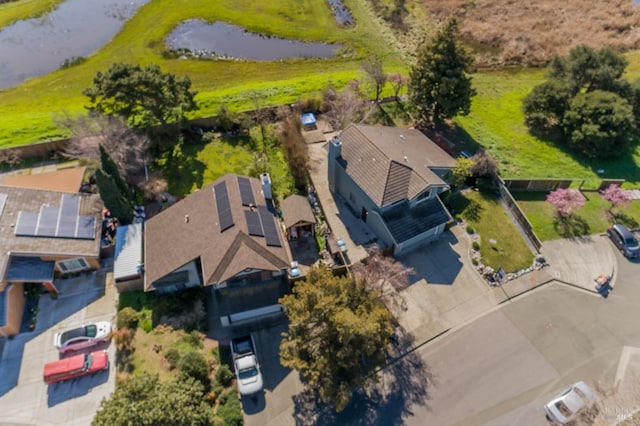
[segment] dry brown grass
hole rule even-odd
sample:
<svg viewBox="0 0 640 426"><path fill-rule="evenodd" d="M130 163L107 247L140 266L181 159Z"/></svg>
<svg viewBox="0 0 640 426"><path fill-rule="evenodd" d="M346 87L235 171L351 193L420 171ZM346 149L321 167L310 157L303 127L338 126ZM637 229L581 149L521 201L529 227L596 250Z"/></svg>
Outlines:
<svg viewBox="0 0 640 426"><path fill-rule="evenodd" d="M465 41L475 50L477 66L500 66L521 64L530 65L545 65L555 54L566 55L575 45L584 44L597 48L609 46L621 51L640 48L640 6L633 6L631 0L572 0L568 1L546 0L423 0L424 5L430 13L432 22L442 22L453 16L458 19Z"/></svg>

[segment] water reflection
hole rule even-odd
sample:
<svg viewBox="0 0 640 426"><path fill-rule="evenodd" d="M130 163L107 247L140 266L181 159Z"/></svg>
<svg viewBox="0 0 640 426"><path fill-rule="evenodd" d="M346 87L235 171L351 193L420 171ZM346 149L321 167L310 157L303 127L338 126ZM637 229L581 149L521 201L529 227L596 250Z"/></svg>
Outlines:
<svg viewBox="0 0 640 426"><path fill-rule="evenodd" d="M308 43L277 38L271 38L248 32L241 27L221 22L210 24L202 20L187 20L178 26L167 38L167 43L172 50L189 50L194 56L207 57L227 57L257 60L277 60L294 57L305 58L332 57L341 46L323 43Z"/></svg>
<svg viewBox="0 0 640 426"><path fill-rule="evenodd" d="M55 10L43 17L19 21L0 30L0 89L12 87L29 78L44 75L59 68L65 60L90 55L109 41L120 29L125 21L132 16L137 9L149 0L66 0Z"/></svg>

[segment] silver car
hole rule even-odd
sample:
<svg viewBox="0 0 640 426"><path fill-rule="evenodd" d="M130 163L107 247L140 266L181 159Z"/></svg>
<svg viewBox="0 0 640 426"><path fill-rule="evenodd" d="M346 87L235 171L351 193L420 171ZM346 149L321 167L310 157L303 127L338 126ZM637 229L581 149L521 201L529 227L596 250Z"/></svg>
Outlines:
<svg viewBox="0 0 640 426"><path fill-rule="evenodd" d="M597 400L595 392L584 382L580 381L572 385L544 406L547 417L553 424L560 425L564 425L574 420L586 409L592 407Z"/></svg>
<svg viewBox="0 0 640 426"><path fill-rule="evenodd" d="M92 323L88 324L61 332L55 334L54 339L54 344L60 353L68 353L103 343L111 339L112 323L105 321L100 322Z"/></svg>

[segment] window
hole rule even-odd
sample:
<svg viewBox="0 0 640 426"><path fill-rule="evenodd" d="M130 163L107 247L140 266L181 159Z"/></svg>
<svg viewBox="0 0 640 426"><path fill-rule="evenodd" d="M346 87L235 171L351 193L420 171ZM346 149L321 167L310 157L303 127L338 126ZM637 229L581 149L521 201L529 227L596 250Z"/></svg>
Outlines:
<svg viewBox="0 0 640 426"><path fill-rule="evenodd" d="M74 272L89 269L89 265L84 258L78 258L74 259L70 259L58 262L57 265L61 272L64 273Z"/></svg>
<svg viewBox="0 0 640 426"><path fill-rule="evenodd" d="M431 188L426 191L425 191L418 196L417 200L419 201L425 199L430 198L432 191L432 189Z"/></svg>

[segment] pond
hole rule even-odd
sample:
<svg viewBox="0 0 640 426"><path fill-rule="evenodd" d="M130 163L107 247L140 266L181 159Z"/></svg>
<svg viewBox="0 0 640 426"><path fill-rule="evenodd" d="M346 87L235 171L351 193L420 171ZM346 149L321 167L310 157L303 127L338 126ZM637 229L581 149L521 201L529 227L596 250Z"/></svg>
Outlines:
<svg viewBox="0 0 640 426"><path fill-rule="evenodd" d="M133 15L138 8L149 0L66 0L55 10L43 17L19 21L0 30L0 89L16 86L28 78L44 75L57 69L66 61L89 55L107 43L121 28L125 21Z"/></svg>
<svg viewBox="0 0 640 426"><path fill-rule="evenodd" d="M202 20L195 19L183 22L170 33L166 41L170 48L177 51L188 50L193 56L202 57L227 57L263 61L278 60L288 58L325 58L335 56L336 52L342 46L333 44L321 43L310 43L266 36L248 32L241 27L221 22L208 23Z"/></svg>

